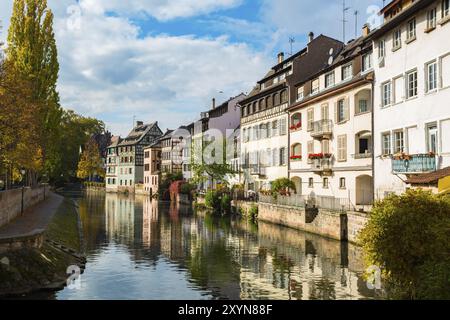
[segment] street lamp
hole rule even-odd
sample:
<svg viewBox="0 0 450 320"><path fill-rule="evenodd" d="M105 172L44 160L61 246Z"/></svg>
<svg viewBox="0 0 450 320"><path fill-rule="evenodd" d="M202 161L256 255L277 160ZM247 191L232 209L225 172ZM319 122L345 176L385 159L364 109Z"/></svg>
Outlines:
<svg viewBox="0 0 450 320"><path fill-rule="evenodd" d="M22 193L21 202L21 214L23 214L24 210L24 193L25 181L25 177L26 171L23 167L20 171L22 178L22 190L21 195Z"/></svg>

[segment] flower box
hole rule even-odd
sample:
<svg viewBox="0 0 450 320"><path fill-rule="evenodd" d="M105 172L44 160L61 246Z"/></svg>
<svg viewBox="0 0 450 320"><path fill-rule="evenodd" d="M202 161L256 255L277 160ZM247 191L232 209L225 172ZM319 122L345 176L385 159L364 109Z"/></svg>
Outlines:
<svg viewBox="0 0 450 320"><path fill-rule="evenodd" d="M290 127L290 130L293 131L301 129L302 126L301 123L297 123L299 124L295 124Z"/></svg>
<svg viewBox="0 0 450 320"><path fill-rule="evenodd" d="M333 156L332 155L331 153L319 153L317 154L309 154L308 157L309 160L323 159L326 158L324 159L329 159Z"/></svg>
<svg viewBox="0 0 450 320"><path fill-rule="evenodd" d="M300 155L294 155L290 157L290 160L294 161L298 161L302 160L302 156Z"/></svg>

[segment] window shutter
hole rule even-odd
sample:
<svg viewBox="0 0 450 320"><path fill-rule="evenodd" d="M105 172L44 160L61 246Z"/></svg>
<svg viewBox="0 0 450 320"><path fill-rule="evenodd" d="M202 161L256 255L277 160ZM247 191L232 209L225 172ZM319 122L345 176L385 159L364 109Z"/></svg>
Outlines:
<svg viewBox="0 0 450 320"><path fill-rule="evenodd" d="M286 119L280 119L280 135L286 135L287 133L287 128Z"/></svg>
<svg viewBox="0 0 450 320"><path fill-rule="evenodd" d="M267 123L269 124L266 124L267 128L267 137L270 138L271 138L271 131L272 133L271 127L271 123Z"/></svg>
<svg viewBox="0 0 450 320"><path fill-rule="evenodd" d="M283 148L284 150L284 164L288 164L289 159L287 158L289 157L288 152L288 148Z"/></svg>
<svg viewBox="0 0 450 320"><path fill-rule="evenodd" d="M322 143L322 153L326 154L329 153L330 153L330 141L328 140L323 140Z"/></svg>
<svg viewBox="0 0 450 320"><path fill-rule="evenodd" d="M335 123L338 124L339 122L338 107L338 102L335 102L334 105L334 115Z"/></svg>
<svg viewBox="0 0 450 320"><path fill-rule="evenodd" d="M348 121L350 120L350 103L349 98L346 98L344 101L344 108L345 120Z"/></svg>
<svg viewBox="0 0 450 320"><path fill-rule="evenodd" d="M273 167L272 151L271 149L267 149L267 166L271 167L272 165Z"/></svg>
<svg viewBox="0 0 450 320"><path fill-rule="evenodd" d="M273 166L279 166L279 151L276 147L275 149L273 149L272 157L273 159Z"/></svg>

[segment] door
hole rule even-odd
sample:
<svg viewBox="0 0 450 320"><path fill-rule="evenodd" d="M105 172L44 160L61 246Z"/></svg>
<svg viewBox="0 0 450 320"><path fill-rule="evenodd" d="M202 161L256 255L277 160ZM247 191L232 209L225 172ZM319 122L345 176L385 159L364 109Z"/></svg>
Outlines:
<svg viewBox="0 0 450 320"><path fill-rule="evenodd" d="M428 139L428 152L433 152L431 153L437 154L438 137L437 126L435 125L430 125L428 128L428 135L427 133Z"/></svg>

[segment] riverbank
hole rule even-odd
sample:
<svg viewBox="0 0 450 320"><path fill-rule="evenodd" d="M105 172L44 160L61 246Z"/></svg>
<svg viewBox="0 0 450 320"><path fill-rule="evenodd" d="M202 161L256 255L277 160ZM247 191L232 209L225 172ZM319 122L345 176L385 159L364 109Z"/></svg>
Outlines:
<svg viewBox="0 0 450 320"><path fill-rule="evenodd" d="M57 290L63 288L66 284L67 276L66 272L68 267L75 265L83 269L85 263L85 259L80 253L82 247L79 233L78 216L77 209L72 200L64 199L55 210L51 216L42 234L42 243L37 246L25 246L17 249L11 248L0 254L0 297L13 296L18 296L42 290Z"/></svg>

